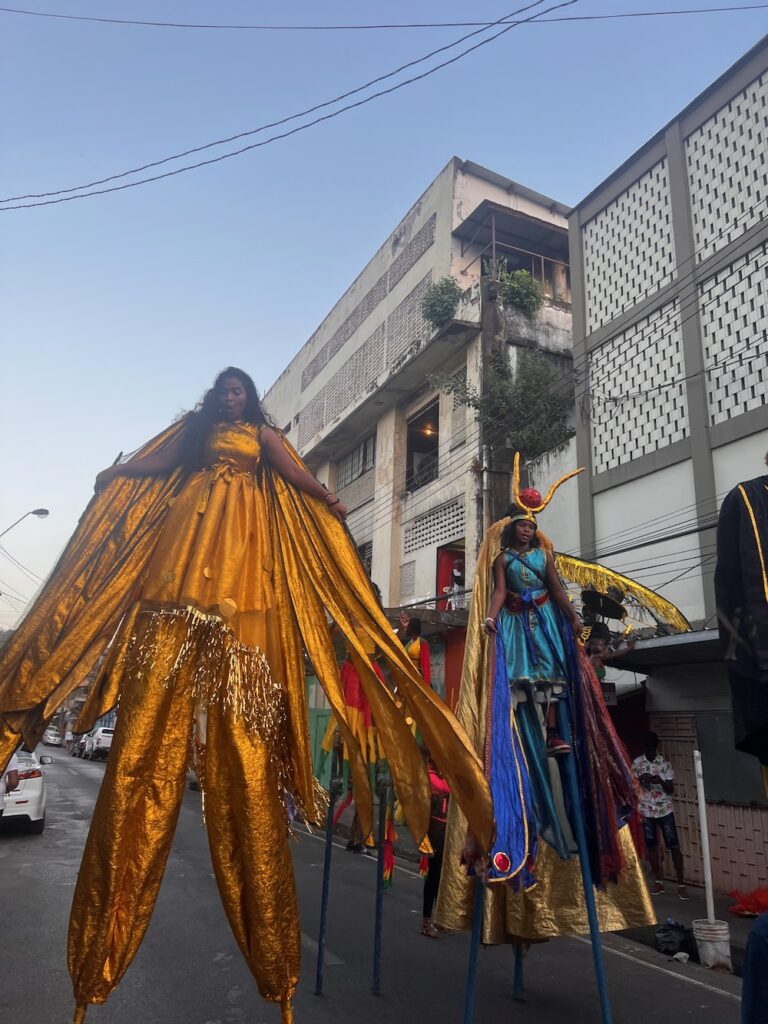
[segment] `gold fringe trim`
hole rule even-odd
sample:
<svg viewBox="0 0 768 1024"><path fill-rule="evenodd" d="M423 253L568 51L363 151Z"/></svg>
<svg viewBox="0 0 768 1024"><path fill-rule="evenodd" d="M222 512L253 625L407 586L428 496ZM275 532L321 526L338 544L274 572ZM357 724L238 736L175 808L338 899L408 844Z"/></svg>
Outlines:
<svg viewBox="0 0 768 1024"><path fill-rule="evenodd" d="M687 619L678 608L655 592L630 579L599 564L557 553L555 557L556 568L561 577L583 588L593 588L604 595L610 587L615 587L625 593L642 609L646 610L658 621L680 632L687 632L691 630L691 626Z"/></svg>
<svg viewBox="0 0 768 1024"><path fill-rule="evenodd" d="M193 607L142 612L142 616L150 616L158 626L163 622L182 621L187 629L173 664L162 680L165 686L176 685L182 667L191 661L195 664L190 683L197 704L206 708L213 705L244 722L248 730L273 749L283 747L287 715L285 693L281 685L273 679L269 663L261 650L239 641L219 616L204 613ZM148 671L162 660L164 652L158 642L163 632L158 628L143 631L131 639L129 655L139 673Z"/></svg>

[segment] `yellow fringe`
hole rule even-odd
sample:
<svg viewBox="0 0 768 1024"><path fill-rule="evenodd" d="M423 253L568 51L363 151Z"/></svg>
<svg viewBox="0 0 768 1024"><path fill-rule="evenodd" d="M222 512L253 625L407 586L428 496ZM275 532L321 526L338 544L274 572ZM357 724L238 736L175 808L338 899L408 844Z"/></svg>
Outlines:
<svg viewBox="0 0 768 1024"><path fill-rule="evenodd" d="M186 634L173 664L163 681L167 686L175 685L182 664L193 659L195 667L192 684L196 702L203 707L214 705L244 721L249 730L271 747L279 750L284 744L284 732L287 715L285 693L281 685L273 679L267 657L257 648L240 642L219 616L207 614L191 607L143 612L158 620L183 620L186 625ZM164 654L158 647L158 640L162 635L160 630L151 628L141 632L132 640L130 653L134 665L141 671L143 665L149 670Z"/></svg>
<svg viewBox="0 0 768 1024"><path fill-rule="evenodd" d="M655 592L630 579L599 564L557 553L555 557L555 564L560 576L582 588L592 588L605 595L610 587L614 587L624 592L666 625L680 632L689 632L692 626L678 608Z"/></svg>
<svg viewBox="0 0 768 1024"><path fill-rule="evenodd" d="M87 1004L77 1004L74 1014L73 1020L73 1024L85 1024L87 1009Z"/></svg>

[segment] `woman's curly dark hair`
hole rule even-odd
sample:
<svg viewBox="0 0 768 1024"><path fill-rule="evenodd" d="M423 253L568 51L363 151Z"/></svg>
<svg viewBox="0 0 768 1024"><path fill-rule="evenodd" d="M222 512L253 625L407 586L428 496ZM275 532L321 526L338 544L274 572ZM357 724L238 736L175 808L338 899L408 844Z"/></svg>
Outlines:
<svg viewBox="0 0 768 1024"><path fill-rule="evenodd" d="M246 422L259 426L275 426L263 410L257 389L253 380L244 370L229 365L218 374L212 386L204 395L193 411L187 415L187 427L184 434L182 457L183 465L190 471L202 468L204 463L206 441L214 425L224 419L219 392L224 379L233 377L240 381L246 393L246 404L242 419Z"/></svg>
<svg viewBox="0 0 768 1024"><path fill-rule="evenodd" d="M501 540L501 550L506 550L512 547L516 543L515 525L521 520L516 520L506 525L502 533ZM532 548L539 547L541 543L536 532L529 543ZM512 509L510 514L514 513L515 509Z"/></svg>

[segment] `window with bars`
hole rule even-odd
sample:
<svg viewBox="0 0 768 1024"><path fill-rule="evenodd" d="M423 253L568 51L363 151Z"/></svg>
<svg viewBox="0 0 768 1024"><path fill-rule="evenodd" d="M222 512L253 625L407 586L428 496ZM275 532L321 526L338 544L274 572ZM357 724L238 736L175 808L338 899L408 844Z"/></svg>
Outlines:
<svg viewBox="0 0 768 1024"><path fill-rule="evenodd" d="M375 466L375 433L365 439L337 463L335 489L339 490L345 487Z"/></svg>
<svg viewBox="0 0 768 1024"><path fill-rule="evenodd" d="M435 400L422 412L407 422L407 434L406 485L407 491L413 491L438 478L439 466L438 460L439 440L439 401Z"/></svg>
<svg viewBox="0 0 768 1024"><path fill-rule="evenodd" d="M372 565L372 539L366 542L357 546L357 550L364 567L369 576L371 575Z"/></svg>

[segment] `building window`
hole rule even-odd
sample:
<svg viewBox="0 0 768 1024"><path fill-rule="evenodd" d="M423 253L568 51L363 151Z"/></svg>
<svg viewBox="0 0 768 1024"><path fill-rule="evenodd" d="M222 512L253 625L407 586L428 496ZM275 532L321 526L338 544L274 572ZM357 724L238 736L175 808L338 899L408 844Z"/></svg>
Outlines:
<svg viewBox="0 0 768 1024"><path fill-rule="evenodd" d="M372 541L369 541L357 546L357 551L367 573L370 578L372 567Z"/></svg>
<svg viewBox="0 0 768 1024"><path fill-rule="evenodd" d="M375 467L375 434L365 439L355 448L345 456L339 460L336 466L336 490L340 490L370 470Z"/></svg>
<svg viewBox="0 0 768 1024"><path fill-rule="evenodd" d="M407 432L406 487L407 491L413 491L436 479L438 475L439 417L439 401L435 400L432 404L408 422Z"/></svg>

